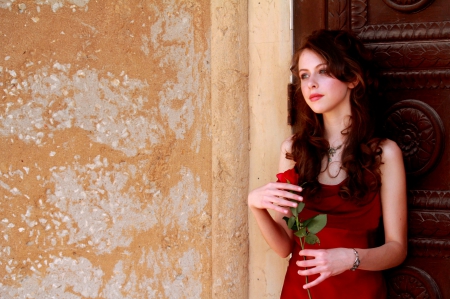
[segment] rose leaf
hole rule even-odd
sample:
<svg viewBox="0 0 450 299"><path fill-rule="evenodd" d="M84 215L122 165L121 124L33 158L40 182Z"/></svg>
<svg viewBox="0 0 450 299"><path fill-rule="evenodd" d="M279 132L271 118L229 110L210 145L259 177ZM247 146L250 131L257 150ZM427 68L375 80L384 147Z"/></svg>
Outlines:
<svg viewBox="0 0 450 299"><path fill-rule="evenodd" d="M310 233L306 236L305 240L307 244L313 245L317 243L321 243L320 242L319 238L314 234Z"/></svg>
<svg viewBox="0 0 450 299"><path fill-rule="evenodd" d="M313 234L315 234L322 230L326 225L327 221L327 215L325 214L319 214L305 221L305 225L310 233Z"/></svg>
<svg viewBox="0 0 450 299"><path fill-rule="evenodd" d="M306 227L304 227L302 228L296 232L294 233L297 237L301 238L307 236Z"/></svg>
<svg viewBox="0 0 450 299"><path fill-rule="evenodd" d="M303 202L298 202L298 204L296 208L295 208L297 215L295 216L299 216L298 215L303 209L305 205L305 203Z"/></svg>

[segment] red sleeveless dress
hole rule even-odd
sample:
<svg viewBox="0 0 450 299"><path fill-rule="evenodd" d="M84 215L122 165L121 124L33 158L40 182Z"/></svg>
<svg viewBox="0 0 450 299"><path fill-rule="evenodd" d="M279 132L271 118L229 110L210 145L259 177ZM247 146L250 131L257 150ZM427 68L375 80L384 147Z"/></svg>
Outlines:
<svg viewBox="0 0 450 299"><path fill-rule="evenodd" d="M375 246L376 233L381 217L381 203L379 193L372 193L367 195L367 204L363 206L357 206L341 198L338 194L339 188L346 180L337 185L323 185L313 201L305 200L305 208L300 214L302 219L307 219L318 214L327 214L327 226L317 234L320 240L320 244L311 245L306 244L305 248L314 249L325 249L341 247L348 248L371 248ZM367 271L358 269L354 271L346 271L338 275L330 277L318 285L310 288L311 296L314 299L385 299L387 293L384 280L380 271ZM293 248L282 291L281 299L308 299L307 291L301 287L305 284L305 277L297 274L299 267L295 264L299 260L304 258L299 255L301 248L298 238L294 236ZM308 276L309 282L315 279L318 275Z"/></svg>

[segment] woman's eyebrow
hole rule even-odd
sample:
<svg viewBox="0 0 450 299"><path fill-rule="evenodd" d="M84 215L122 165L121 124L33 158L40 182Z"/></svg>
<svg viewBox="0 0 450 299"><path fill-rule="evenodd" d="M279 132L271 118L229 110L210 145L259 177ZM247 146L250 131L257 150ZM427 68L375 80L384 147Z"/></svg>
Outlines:
<svg viewBox="0 0 450 299"><path fill-rule="evenodd" d="M325 65L327 65L327 63L322 63L320 64L319 64L314 68L317 69ZM299 69L299 73L301 71L309 71L306 69Z"/></svg>

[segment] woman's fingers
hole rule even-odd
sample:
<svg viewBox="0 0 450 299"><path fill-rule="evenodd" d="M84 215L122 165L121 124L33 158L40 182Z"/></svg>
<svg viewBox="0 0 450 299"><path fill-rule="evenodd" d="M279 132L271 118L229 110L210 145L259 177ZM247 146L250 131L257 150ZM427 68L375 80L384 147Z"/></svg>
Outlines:
<svg viewBox="0 0 450 299"><path fill-rule="evenodd" d="M288 191L290 190L295 191L293 190L297 190L296 192L301 192L297 189L293 188L289 189L285 189L283 188L287 186L289 187L293 185L281 183L271 183L271 185L267 187L266 191L271 195L283 198L300 201L304 198L298 194ZM301 189L301 188L297 186L297 187Z"/></svg>
<svg viewBox="0 0 450 299"><path fill-rule="evenodd" d="M267 201L281 206L290 207L295 207L299 204L298 203L297 201L301 201L304 199L297 199L296 201L292 201L287 199L283 197L275 196L266 196L265 199Z"/></svg>
<svg viewBox="0 0 450 299"><path fill-rule="evenodd" d="M303 190L302 187L298 186L298 185L283 183L278 182L274 182L268 185L273 184L274 188L278 189L289 190L297 192L301 192Z"/></svg>
<svg viewBox="0 0 450 299"><path fill-rule="evenodd" d="M296 264L299 267L298 274L302 276L307 276L319 274L319 277L313 281L305 285L304 288L309 288L316 285L331 276L338 275L343 272L349 270L351 261L346 261L350 258L346 257L351 249L345 248L335 248L333 249L307 249L299 251L299 255L306 257L306 259L297 261Z"/></svg>
<svg viewBox="0 0 450 299"><path fill-rule="evenodd" d="M289 213L289 209L286 209L286 207L281 206L273 204L268 204L266 208L266 209L270 209L285 215L288 215Z"/></svg>
<svg viewBox="0 0 450 299"><path fill-rule="evenodd" d="M279 212L283 214L288 214L289 212L289 208L292 207L296 207L297 203L286 200L283 199L270 197L265 200L264 201L262 205L264 209L270 209Z"/></svg>
<svg viewBox="0 0 450 299"><path fill-rule="evenodd" d="M296 185L284 183L274 182L273 183L269 183L249 193L248 202L249 206L260 209L270 209L279 212L283 214L289 214L289 207L295 207L299 204L296 202L304 200L301 195L295 194L302 191L302 188Z"/></svg>
<svg viewBox="0 0 450 299"><path fill-rule="evenodd" d="M298 270L298 274L302 276L308 276L322 273L318 267L313 267L311 268L300 268L300 270Z"/></svg>
<svg viewBox="0 0 450 299"><path fill-rule="evenodd" d="M321 256L323 256L326 252L325 250L315 249L304 249L300 251L299 250L299 255L302 256L311 257L315 258Z"/></svg>
<svg viewBox="0 0 450 299"><path fill-rule="evenodd" d="M296 262L297 266L304 268L308 268L317 266L318 265L317 260L313 259L309 259L305 260L300 260Z"/></svg>
<svg viewBox="0 0 450 299"><path fill-rule="evenodd" d="M325 275L321 273L319 277L316 279L304 285L303 286L304 289L307 289L317 285L324 281L328 276Z"/></svg>
<svg viewBox="0 0 450 299"><path fill-rule="evenodd" d="M315 280L311 281L303 286L304 289L306 289L314 286L319 284L327 278L331 276L331 272L327 271L325 267L316 266L312 266L314 267L310 268L298 270L298 274L302 276L313 276L311 275L319 274L319 276Z"/></svg>

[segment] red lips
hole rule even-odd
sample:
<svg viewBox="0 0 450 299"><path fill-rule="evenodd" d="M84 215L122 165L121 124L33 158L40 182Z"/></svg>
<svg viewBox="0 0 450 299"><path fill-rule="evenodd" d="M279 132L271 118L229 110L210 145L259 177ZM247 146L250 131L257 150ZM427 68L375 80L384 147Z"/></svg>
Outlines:
<svg viewBox="0 0 450 299"><path fill-rule="evenodd" d="M313 102L316 101L317 101L324 96L322 94L314 93L315 94L311 94L309 97L309 100Z"/></svg>

